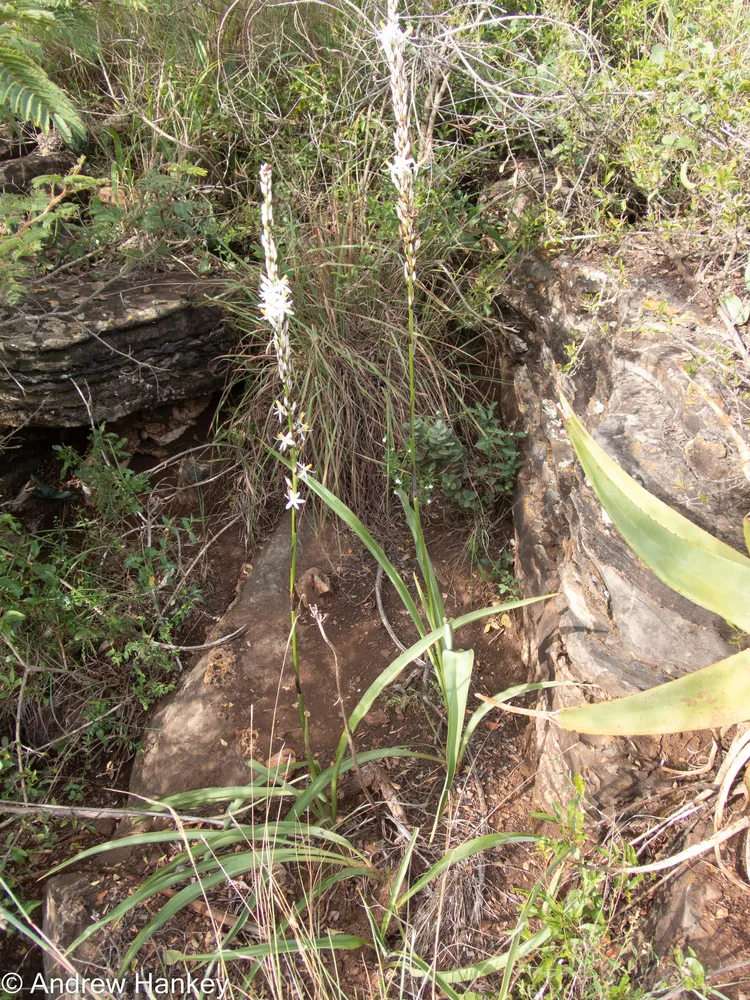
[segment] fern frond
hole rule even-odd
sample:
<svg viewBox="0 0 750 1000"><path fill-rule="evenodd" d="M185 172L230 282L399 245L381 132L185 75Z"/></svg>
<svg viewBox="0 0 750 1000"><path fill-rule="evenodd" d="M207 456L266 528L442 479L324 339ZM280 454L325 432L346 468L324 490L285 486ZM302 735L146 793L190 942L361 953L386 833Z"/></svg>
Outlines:
<svg viewBox="0 0 750 1000"><path fill-rule="evenodd" d="M35 62L39 62L42 58L43 52L42 46L37 42L28 37L18 34L14 27L0 23L0 44L4 43L24 52Z"/></svg>
<svg viewBox="0 0 750 1000"><path fill-rule="evenodd" d="M59 87L51 81L40 65L7 37L0 36L0 103L7 103L18 118L32 121L46 132L53 122L66 144L72 143L75 138L85 138L87 134L86 127L71 101Z"/></svg>

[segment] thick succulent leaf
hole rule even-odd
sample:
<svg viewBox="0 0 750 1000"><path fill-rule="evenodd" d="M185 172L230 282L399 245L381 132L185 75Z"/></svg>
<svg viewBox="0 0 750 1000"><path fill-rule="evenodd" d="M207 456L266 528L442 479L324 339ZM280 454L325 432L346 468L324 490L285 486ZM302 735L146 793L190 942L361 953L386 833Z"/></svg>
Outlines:
<svg viewBox="0 0 750 1000"><path fill-rule="evenodd" d="M750 720L750 648L686 676L634 695L612 701L561 710L555 718L565 730L598 735L659 735L695 729L717 728Z"/></svg>
<svg viewBox="0 0 750 1000"><path fill-rule="evenodd" d="M750 632L750 559L695 525L645 490L596 444L578 419L565 399L561 397L566 424L570 439L586 474L604 508L627 543L663 582L695 603L723 617L737 626Z"/></svg>

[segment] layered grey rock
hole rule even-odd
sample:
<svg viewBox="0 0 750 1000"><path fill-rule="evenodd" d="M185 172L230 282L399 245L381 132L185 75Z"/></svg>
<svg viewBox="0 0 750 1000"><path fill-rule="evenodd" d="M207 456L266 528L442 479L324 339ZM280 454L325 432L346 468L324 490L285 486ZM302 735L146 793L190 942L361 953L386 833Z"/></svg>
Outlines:
<svg viewBox="0 0 750 1000"><path fill-rule="evenodd" d="M88 939L76 952L75 961L61 957L72 942L100 916L96 908L96 898L100 889L92 885L93 878L91 873L67 873L54 877L46 884L45 889L42 931L51 947L43 951L44 971L47 988L46 995L57 1000L78 1000L88 995L76 980L78 971L88 963L104 958L105 949L100 934Z"/></svg>
<svg viewBox="0 0 750 1000"><path fill-rule="evenodd" d="M221 307L207 300L204 286L154 277L151 284L124 279L100 283L67 281L56 287L39 285L20 306L0 311L0 426L68 427L113 420L141 409L205 394L222 385L225 378L220 358L234 347L238 336L222 321Z"/></svg>
<svg viewBox="0 0 750 1000"><path fill-rule="evenodd" d="M725 328L713 320L712 311L689 301L692 291L654 276L628 284L620 275L559 259L552 264L533 260L518 269L503 296L529 323L527 350L514 376L515 405L528 439L515 505L519 569L526 595L560 591L558 598L525 610L527 656L532 677L596 684L611 697L631 694L705 666L734 652L728 625L663 585L625 545L584 479L557 412L552 366L576 359L564 379L566 394L600 445L650 491L702 527L743 551L742 518L750 507L750 485L743 475L736 435L743 433L740 396L722 376L724 361L696 366L695 359L730 346ZM620 804L647 787L651 772L658 777L659 749L655 741L639 740L639 767L633 767L625 741L577 736L540 721L537 730L538 772L535 795L541 805L570 798L569 773L583 773L592 799L604 810ZM581 689L557 688L544 699L549 710L582 703ZM723 419L710 404L706 394L729 416Z"/></svg>

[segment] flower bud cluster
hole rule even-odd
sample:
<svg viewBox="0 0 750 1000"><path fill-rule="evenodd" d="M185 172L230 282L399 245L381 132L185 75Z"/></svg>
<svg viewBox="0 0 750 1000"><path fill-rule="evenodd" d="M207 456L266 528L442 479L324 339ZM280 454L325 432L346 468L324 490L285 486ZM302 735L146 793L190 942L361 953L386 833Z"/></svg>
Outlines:
<svg viewBox="0 0 750 1000"><path fill-rule="evenodd" d="M391 178L397 193L397 213L399 221L399 230L405 253L404 271L409 291L410 306L413 302L413 287L416 277L416 256L420 241L416 231L415 219L416 215L414 191L414 181L418 167L411 153L411 144L409 134L409 114L404 53L407 34L401 29L397 9L397 0L388 0L387 21L378 36L389 67L392 102L396 124L394 135L395 154L390 169Z"/></svg>

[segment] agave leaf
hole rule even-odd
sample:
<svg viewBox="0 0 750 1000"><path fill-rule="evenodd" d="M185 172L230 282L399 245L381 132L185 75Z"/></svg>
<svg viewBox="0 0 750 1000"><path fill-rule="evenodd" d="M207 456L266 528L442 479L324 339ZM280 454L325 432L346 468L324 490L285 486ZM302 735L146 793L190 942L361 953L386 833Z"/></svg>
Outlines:
<svg viewBox="0 0 750 1000"><path fill-rule="evenodd" d="M570 439L587 476L603 506L627 543L653 572L666 584L692 601L750 632L750 559L693 524L638 484L596 444L576 416L565 398L560 396Z"/></svg>
<svg viewBox="0 0 750 1000"><path fill-rule="evenodd" d="M750 554L750 514L744 516L743 523L743 530L745 542L747 549Z"/></svg>
<svg viewBox="0 0 750 1000"><path fill-rule="evenodd" d="M598 735L658 735L696 729L718 728L750 720L750 648L686 676L634 695L612 701L562 710L555 718L564 729Z"/></svg>

